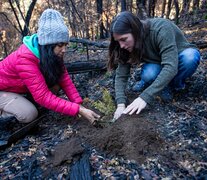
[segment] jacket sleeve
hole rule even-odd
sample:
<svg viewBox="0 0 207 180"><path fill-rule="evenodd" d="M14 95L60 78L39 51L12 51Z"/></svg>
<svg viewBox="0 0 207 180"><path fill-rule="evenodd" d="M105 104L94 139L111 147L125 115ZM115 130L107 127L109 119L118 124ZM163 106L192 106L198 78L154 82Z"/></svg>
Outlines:
<svg viewBox="0 0 207 180"><path fill-rule="evenodd" d="M117 104L121 104L122 103L126 104L127 98L125 94L125 91L127 84L128 79L130 75L130 65L128 64L119 64L116 70L115 83L115 88L116 100Z"/></svg>
<svg viewBox="0 0 207 180"><path fill-rule="evenodd" d="M70 101L78 104L81 104L83 101L78 92L69 75L66 69L67 68L64 68L64 72L63 76L62 76L60 81L59 84L67 96Z"/></svg>
<svg viewBox="0 0 207 180"><path fill-rule="evenodd" d="M47 86L47 85L43 76L39 68L39 64L38 62L28 58L29 57L20 57L22 58L18 58L18 62L16 66L16 70L18 73L23 82L28 89L32 95L35 101L40 105L46 108L54 111L60 113L67 115L74 116L79 112L79 106L80 105L75 102L71 102L67 100L60 98L51 92ZM76 95L72 95L72 96L75 100L74 96ZM69 91L68 94L70 93Z"/></svg>
<svg viewBox="0 0 207 180"><path fill-rule="evenodd" d="M158 48L161 59L161 63L162 69L161 71L153 83L146 89L140 94L140 97L150 104L152 103L155 95L168 85L173 78L174 78L178 71L178 52L175 39L175 35L173 30L169 23L165 23L159 30L156 35L155 39L156 45Z"/></svg>

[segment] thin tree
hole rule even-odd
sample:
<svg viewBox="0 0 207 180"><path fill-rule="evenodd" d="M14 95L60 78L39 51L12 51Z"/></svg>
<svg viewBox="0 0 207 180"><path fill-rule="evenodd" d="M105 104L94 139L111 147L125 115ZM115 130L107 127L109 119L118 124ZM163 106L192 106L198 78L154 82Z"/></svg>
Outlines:
<svg viewBox="0 0 207 180"><path fill-rule="evenodd" d="M181 15L184 15L188 13L190 5L190 1L192 0L183 0L182 4L183 4L181 12Z"/></svg>
<svg viewBox="0 0 207 180"><path fill-rule="evenodd" d="M23 28L22 27L19 19L16 11L13 5L11 0L8 0L9 3L12 10L14 14L19 28L21 33L23 32Z"/></svg>
<svg viewBox="0 0 207 180"><path fill-rule="evenodd" d="M33 11L36 4L37 0L32 0L31 4L29 6L28 10L26 14L26 16L25 18L20 7L19 1L15 0L15 2L17 6L17 7L22 19L23 19L24 23L24 27L22 27L21 23L15 8L11 0L8 0L8 1L13 12L15 16L16 20L18 24L18 27L21 33L22 37L23 37L29 34L30 32L29 28L29 24L32 14Z"/></svg>
<svg viewBox="0 0 207 180"><path fill-rule="evenodd" d="M33 11L36 4L37 0L32 0L31 4L30 5L26 14L25 21L24 29L23 30L23 34L27 35L29 33L30 34L29 26L30 20L32 16Z"/></svg>
<svg viewBox="0 0 207 180"><path fill-rule="evenodd" d="M140 19L146 19L148 17L145 6L146 5L145 2L147 1L142 0L138 0L136 1L137 7L137 14Z"/></svg>
<svg viewBox="0 0 207 180"><path fill-rule="evenodd" d="M167 6L167 11L166 18L169 19L170 14L171 10L172 0L169 0Z"/></svg>
<svg viewBox="0 0 207 180"><path fill-rule="evenodd" d="M100 34L100 39L104 39L104 27L102 15L103 11L103 1L102 0L98 0L96 1L97 5L97 12L98 16L99 28L100 33L99 36Z"/></svg>
<svg viewBox="0 0 207 180"><path fill-rule="evenodd" d="M166 1L167 0L163 0L162 5L162 10L161 17L164 17L165 13Z"/></svg>
<svg viewBox="0 0 207 180"><path fill-rule="evenodd" d="M127 10L126 5L126 0L121 0L121 10L122 12Z"/></svg>
<svg viewBox="0 0 207 180"><path fill-rule="evenodd" d="M198 0L193 0L193 10L198 10L199 9L199 5L200 1Z"/></svg>
<svg viewBox="0 0 207 180"><path fill-rule="evenodd" d="M178 24L179 22L179 7L178 0L174 0L175 9L176 13L175 18L175 23Z"/></svg>
<svg viewBox="0 0 207 180"><path fill-rule="evenodd" d="M115 11L117 15L118 12L119 0L116 0L115 3Z"/></svg>
<svg viewBox="0 0 207 180"><path fill-rule="evenodd" d="M149 0L148 3L148 17L154 17L155 12L155 8L156 0Z"/></svg>

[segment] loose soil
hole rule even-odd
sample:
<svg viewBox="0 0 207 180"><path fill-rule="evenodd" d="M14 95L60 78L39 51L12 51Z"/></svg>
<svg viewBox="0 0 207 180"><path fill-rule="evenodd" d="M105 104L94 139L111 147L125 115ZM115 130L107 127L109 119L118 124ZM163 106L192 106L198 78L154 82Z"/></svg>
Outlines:
<svg viewBox="0 0 207 180"><path fill-rule="evenodd" d="M89 144L98 150L105 153L110 156L121 156L127 159L131 160L135 160L141 164L148 158L160 153L165 146L164 140L160 137L154 122L149 120L149 119L154 117L147 116L147 111L138 117L137 115L127 116L123 116L118 120L114 123L106 127L100 128L96 128L83 119L79 119L74 122L76 127L77 132L75 136L79 138L72 139L77 141L75 142L70 140L66 141L62 144L58 145L55 152L55 156L53 164L57 164L57 159L59 159L59 165L61 161L65 161L65 155L63 158L63 154L67 153L67 158L71 159L70 155L73 156L76 149L78 151L74 154L79 154L79 147L81 143L85 143ZM73 149L72 152L68 149Z"/></svg>
<svg viewBox="0 0 207 180"><path fill-rule="evenodd" d="M38 127L25 137L6 149L0 151L0 179L68 179L73 164L79 160L88 149L94 149L100 154L95 157L102 159L108 159L121 158L136 163L139 168L147 170L149 176L139 173L139 179L157 179L161 178L178 179L207 179L207 104L206 100L207 96L207 53L206 49L202 49L201 52L203 58L196 72L186 83L186 90L174 95L173 103L163 103L159 97L154 104L148 107L138 115L124 115L114 123L105 123L101 126L93 126L86 120L80 117L75 118L62 116L56 113L49 111L43 121L39 123ZM86 96L93 100L101 100L102 88L107 88L114 97L113 78L107 75L103 74L94 73L92 77L87 74L73 76L73 80L82 96ZM102 165L100 167L105 167L105 171L98 169L97 166L93 166L92 173L99 172L99 179L107 179L113 176L108 173L114 171L115 166L119 166L120 171L122 164L116 164L109 168ZM207 41L206 30L199 33L196 29L194 37L201 37ZM129 101L132 101L139 94L128 93ZM201 27L206 28L206 24L199 24L198 27ZM113 117L109 116L103 118L109 120ZM194 39L193 36L188 35L188 39ZM86 106L91 107L89 103L85 103ZM127 178L118 178L122 180Z"/></svg>

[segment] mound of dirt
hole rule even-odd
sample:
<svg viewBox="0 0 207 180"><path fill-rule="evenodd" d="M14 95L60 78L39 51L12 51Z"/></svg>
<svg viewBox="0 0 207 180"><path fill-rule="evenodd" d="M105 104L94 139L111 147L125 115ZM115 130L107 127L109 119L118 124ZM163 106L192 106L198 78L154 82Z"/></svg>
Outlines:
<svg viewBox="0 0 207 180"><path fill-rule="evenodd" d="M156 124L140 115L141 116L134 115L130 116L124 115L118 120L114 124L109 124L103 128L96 128L83 119L74 121L72 126L75 127L77 131L76 136L81 140L83 144L88 144L93 147L109 156L121 156L127 159L136 161L139 163L144 163L145 159L153 156L161 152L163 148L165 143L156 131ZM56 149L61 149L61 151L55 151L55 161L60 158L57 157L63 157L62 152L68 152L68 148L73 149L73 153L70 155L77 154L74 152L75 150L79 151L79 148L77 148L77 143L75 143L70 139L61 144L57 145ZM62 159L66 160L65 158L71 159L68 154L67 157L65 155ZM55 165L58 162L54 162Z"/></svg>
<svg viewBox="0 0 207 180"><path fill-rule="evenodd" d="M81 144L78 138L72 137L66 142L62 142L57 145L52 153L51 162L54 166L57 166L66 161L69 162L71 162L75 156L77 156L83 153L84 149L81 145Z"/></svg>

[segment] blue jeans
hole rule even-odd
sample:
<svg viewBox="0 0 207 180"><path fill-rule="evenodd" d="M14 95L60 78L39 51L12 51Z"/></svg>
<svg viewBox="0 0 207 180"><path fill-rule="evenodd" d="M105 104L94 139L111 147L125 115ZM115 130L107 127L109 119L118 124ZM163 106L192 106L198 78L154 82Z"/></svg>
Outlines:
<svg viewBox="0 0 207 180"><path fill-rule="evenodd" d="M185 88L185 82L186 78L191 77L196 70L199 64L200 60L200 54L198 50L192 48L188 48L184 50L178 55L179 62L178 65L178 72L171 82L170 81L170 86L176 90L179 90ZM149 63L147 63L143 65L141 71L141 81L146 85L150 85L156 78L160 72L162 68L161 65L157 64Z"/></svg>

